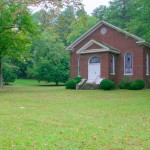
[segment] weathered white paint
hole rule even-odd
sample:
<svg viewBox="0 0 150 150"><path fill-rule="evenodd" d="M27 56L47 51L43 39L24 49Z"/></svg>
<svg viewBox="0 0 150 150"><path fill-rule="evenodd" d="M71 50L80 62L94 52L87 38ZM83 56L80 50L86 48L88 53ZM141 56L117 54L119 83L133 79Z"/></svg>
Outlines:
<svg viewBox="0 0 150 150"><path fill-rule="evenodd" d="M94 81L99 75L100 78L100 63L89 63L88 66L88 80Z"/></svg>

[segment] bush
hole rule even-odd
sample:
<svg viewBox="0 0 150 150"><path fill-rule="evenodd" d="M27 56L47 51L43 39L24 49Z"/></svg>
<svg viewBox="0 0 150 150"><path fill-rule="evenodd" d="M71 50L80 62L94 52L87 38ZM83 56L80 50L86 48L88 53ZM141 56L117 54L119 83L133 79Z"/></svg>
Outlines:
<svg viewBox="0 0 150 150"><path fill-rule="evenodd" d="M82 79L81 77L75 77L74 79L67 81L65 85L66 85L66 89L76 89L76 84L77 86L78 82L79 84Z"/></svg>
<svg viewBox="0 0 150 150"><path fill-rule="evenodd" d="M131 82L129 77L127 76L125 76L123 80L123 81L120 82L118 86L120 89L129 89L130 85Z"/></svg>
<svg viewBox="0 0 150 150"><path fill-rule="evenodd" d="M115 83L112 81L107 79L103 79L105 80L101 80L103 81L101 82L99 88L100 86L100 89L106 90L110 90L115 88Z"/></svg>
<svg viewBox="0 0 150 150"><path fill-rule="evenodd" d="M132 82L131 83L129 89L134 90L139 90L144 88L145 87L145 83L144 80L143 80L137 79L139 80L136 80Z"/></svg>
<svg viewBox="0 0 150 150"><path fill-rule="evenodd" d="M10 82L14 82L17 77L16 73L18 69L17 67L12 64L13 63L8 60L4 59L3 70L2 69L3 73L3 81L5 85L9 85Z"/></svg>
<svg viewBox="0 0 150 150"><path fill-rule="evenodd" d="M11 70L9 70L7 69L6 71L6 68L3 72L3 81L5 85L7 85L11 82L14 82L16 78L16 74Z"/></svg>
<svg viewBox="0 0 150 150"><path fill-rule="evenodd" d="M119 86L120 89L129 89L130 85L131 82L121 81L118 86Z"/></svg>

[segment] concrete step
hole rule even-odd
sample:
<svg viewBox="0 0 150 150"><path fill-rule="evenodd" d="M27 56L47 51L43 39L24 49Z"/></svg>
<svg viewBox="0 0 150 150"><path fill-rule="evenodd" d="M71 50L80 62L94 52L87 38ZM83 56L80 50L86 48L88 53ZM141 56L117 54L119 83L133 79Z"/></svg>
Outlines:
<svg viewBox="0 0 150 150"><path fill-rule="evenodd" d="M99 85L98 84L90 83L86 83L79 89L86 90L90 90L99 89Z"/></svg>

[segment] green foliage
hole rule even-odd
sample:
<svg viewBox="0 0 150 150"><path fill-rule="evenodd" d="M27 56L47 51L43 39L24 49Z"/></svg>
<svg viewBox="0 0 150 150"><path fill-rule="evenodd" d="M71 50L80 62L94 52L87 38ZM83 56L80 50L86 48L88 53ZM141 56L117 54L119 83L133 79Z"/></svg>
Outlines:
<svg viewBox="0 0 150 150"><path fill-rule="evenodd" d="M90 16L89 16L86 14L83 15L83 13L80 17L79 15L79 18L73 22L72 23L70 26L71 33L69 35L68 33L67 39L67 43L69 44L76 40L78 38L84 33L87 31L94 25L98 22L98 19L94 17Z"/></svg>
<svg viewBox="0 0 150 150"><path fill-rule="evenodd" d="M73 22L74 22L76 18L75 17L75 11L73 7L69 7L67 8L63 11L62 12L57 18L56 25L56 27L59 37L61 37L62 40L65 45L67 45L67 38L68 34L70 34L72 32L70 28L70 26L72 23Z"/></svg>
<svg viewBox="0 0 150 150"><path fill-rule="evenodd" d="M101 20L104 20L107 15L107 7L104 5L100 5L100 6L94 9L92 13L93 16Z"/></svg>
<svg viewBox="0 0 150 150"><path fill-rule="evenodd" d="M144 80L138 79L134 81L130 81L129 77L127 76L126 76L123 81L120 82L118 86L119 86L120 89L125 89L138 90L143 89L145 87L145 83Z"/></svg>
<svg viewBox="0 0 150 150"><path fill-rule="evenodd" d="M118 86L120 89L129 89L130 85L130 82L121 81Z"/></svg>
<svg viewBox="0 0 150 150"><path fill-rule="evenodd" d="M143 38L148 41L150 41L150 14L150 4L149 0L112 0L109 2L109 6L107 8L102 5L101 5L94 9L92 14L96 17L104 20L109 22L110 23L128 31L134 34Z"/></svg>
<svg viewBox="0 0 150 150"><path fill-rule="evenodd" d="M125 76L123 81L120 82L118 86L120 89L129 89L130 85L130 81L131 82L129 77L127 76Z"/></svg>
<svg viewBox="0 0 150 150"><path fill-rule="evenodd" d="M32 20L31 14L30 13L28 9L26 4L13 2L14 1L9 1L1 0L0 3L0 61L4 57L14 58L20 60L24 60L24 56L29 57L29 52L31 44L34 38L33 37L35 34L37 30L35 23ZM3 81L2 80L2 73L1 69L0 70L0 85L2 86ZM2 65L1 61L0 64L0 69L1 67Z"/></svg>
<svg viewBox="0 0 150 150"><path fill-rule="evenodd" d="M34 60L33 67L32 67L28 69L28 76L37 79L40 83L40 81L55 82L56 84L56 85L60 82L61 82L65 83L68 79L69 75L69 58L66 52L65 51L65 47L55 32L54 33L52 28L48 29L43 32L38 40L33 44L32 49L32 50L34 54Z"/></svg>
<svg viewBox="0 0 150 150"><path fill-rule="evenodd" d="M66 89L76 89L76 84L77 86L78 82L79 84L82 79L81 77L75 77L74 79L67 81L65 85L66 85Z"/></svg>
<svg viewBox="0 0 150 150"><path fill-rule="evenodd" d="M136 80L130 83L129 89L132 90L139 90L144 88L145 87L145 83L144 80L137 79L139 80Z"/></svg>
<svg viewBox="0 0 150 150"><path fill-rule="evenodd" d="M112 81L107 79L103 79L105 80L102 80L99 87L100 87L100 89L106 90L110 90L115 88L115 83Z"/></svg>
<svg viewBox="0 0 150 150"><path fill-rule="evenodd" d="M3 81L5 85L7 85L11 82L14 82L17 76L16 73L18 69L17 67L13 65L11 61L9 59L5 59L3 65Z"/></svg>

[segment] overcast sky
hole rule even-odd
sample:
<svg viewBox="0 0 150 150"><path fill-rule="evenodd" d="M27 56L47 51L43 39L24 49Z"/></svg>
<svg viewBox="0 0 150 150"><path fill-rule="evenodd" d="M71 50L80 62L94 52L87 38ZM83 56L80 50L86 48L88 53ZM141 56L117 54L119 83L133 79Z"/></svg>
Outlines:
<svg viewBox="0 0 150 150"><path fill-rule="evenodd" d="M93 10L97 7L101 5L106 5L107 6L110 4L108 2L111 0L82 0L82 2L87 13L90 14L91 14ZM40 6L38 7L31 7L33 6L29 7L29 9L30 7L33 13L39 10L40 10L41 7Z"/></svg>
<svg viewBox="0 0 150 150"><path fill-rule="evenodd" d="M101 5L106 5L107 6L110 4L108 2L111 0L83 0L83 4L86 6L84 6L87 13L90 14L91 14L93 10L97 7Z"/></svg>

